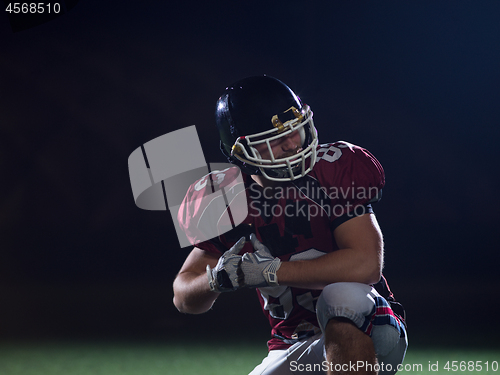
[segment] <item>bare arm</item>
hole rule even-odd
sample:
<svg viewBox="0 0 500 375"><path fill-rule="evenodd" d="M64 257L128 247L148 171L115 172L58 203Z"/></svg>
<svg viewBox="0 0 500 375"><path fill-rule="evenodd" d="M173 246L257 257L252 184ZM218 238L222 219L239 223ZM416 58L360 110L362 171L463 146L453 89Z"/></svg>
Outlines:
<svg viewBox="0 0 500 375"><path fill-rule="evenodd" d="M379 281L383 264L383 243L382 234L374 214L366 214L347 221L335 229L334 234L339 250L333 252L312 260L283 262L277 273L278 283L284 285L312 289L323 289L326 285L336 282L356 282L368 284L372 284Z"/></svg>
<svg viewBox="0 0 500 375"><path fill-rule="evenodd" d="M210 309L220 293L212 292L209 287L206 269L207 263L213 269L218 261L218 257L195 247L188 256L176 277L173 284L174 296L173 302L177 309L181 312L185 313L198 314L206 312Z"/></svg>

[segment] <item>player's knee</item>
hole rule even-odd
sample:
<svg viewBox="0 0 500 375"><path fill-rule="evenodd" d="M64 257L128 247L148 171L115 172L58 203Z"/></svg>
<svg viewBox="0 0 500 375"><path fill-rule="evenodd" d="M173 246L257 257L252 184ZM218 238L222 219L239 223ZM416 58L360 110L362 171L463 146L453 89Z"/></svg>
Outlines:
<svg viewBox="0 0 500 375"><path fill-rule="evenodd" d="M350 320L359 328L365 323L365 317L372 313L375 303L370 294L372 287L366 284L347 282L341 282L328 285L323 290L318 300L316 308L318 320L321 328L324 332L328 321L333 318L344 318Z"/></svg>

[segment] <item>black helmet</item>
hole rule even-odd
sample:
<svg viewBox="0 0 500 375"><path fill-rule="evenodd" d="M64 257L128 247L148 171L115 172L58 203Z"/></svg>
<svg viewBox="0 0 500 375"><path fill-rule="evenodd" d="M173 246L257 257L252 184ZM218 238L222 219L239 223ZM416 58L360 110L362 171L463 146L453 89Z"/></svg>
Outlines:
<svg viewBox="0 0 500 375"><path fill-rule="evenodd" d="M221 137L221 150L231 163L238 165L247 174L261 174L270 180L287 181L302 177L312 169L316 160L317 133L312 120L313 113L308 106L302 104L300 100L287 85L275 78L267 76L257 76L243 79L234 83L226 88L225 93L219 98L216 108L216 123ZM297 154L285 158L275 159L269 141L285 136L296 130L300 132L302 148ZM272 160L263 159L255 147L256 144L267 144Z"/></svg>

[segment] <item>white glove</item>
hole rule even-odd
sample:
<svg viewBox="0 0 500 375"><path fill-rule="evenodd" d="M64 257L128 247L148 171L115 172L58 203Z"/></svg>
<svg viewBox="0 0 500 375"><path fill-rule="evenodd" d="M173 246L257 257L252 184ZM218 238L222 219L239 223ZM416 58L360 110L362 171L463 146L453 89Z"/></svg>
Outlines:
<svg viewBox="0 0 500 375"><path fill-rule="evenodd" d="M257 238L255 234L251 233L250 238L251 242L255 250L253 253L245 253L242 257L240 267L243 274L243 282L245 287L254 287L277 286L278 282L276 273L281 265L281 260L278 258L273 256L267 247L262 244Z"/></svg>
<svg viewBox="0 0 500 375"><path fill-rule="evenodd" d="M241 285L237 278L242 276L239 270L239 265L241 262L242 256L238 255L245 243L245 237L241 237L236 244L223 254L219 259L215 268L212 270L208 264L206 268L210 290L218 292L227 292L236 290Z"/></svg>

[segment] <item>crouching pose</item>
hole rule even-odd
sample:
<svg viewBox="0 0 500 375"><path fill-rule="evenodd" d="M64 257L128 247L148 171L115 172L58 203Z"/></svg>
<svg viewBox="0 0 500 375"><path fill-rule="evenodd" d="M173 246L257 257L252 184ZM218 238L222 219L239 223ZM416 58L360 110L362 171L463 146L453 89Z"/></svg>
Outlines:
<svg viewBox="0 0 500 375"><path fill-rule="evenodd" d="M194 246L174 281L174 303L180 312L198 314L209 310L221 292L233 292L243 288L255 288L263 310L270 323L272 338L268 341L269 355L250 373L279 375L296 373L339 374L394 374L402 362L406 351L407 337L403 319L391 309L392 296L382 275L383 261L383 238L372 207L380 199L385 180L383 168L374 156L365 149L343 141L319 144L311 110L282 81L266 76L244 78L228 87L216 104L216 122L220 135L222 153L236 166L213 172L190 186L177 217ZM246 216L231 230L221 230L218 236L206 239L198 228L213 201L203 198L211 195L215 186L228 192L224 197L226 206L230 208L233 201L244 199ZM223 229L239 213L233 209L230 213L209 221ZM237 175L242 182L235 185Z"/></svg>

